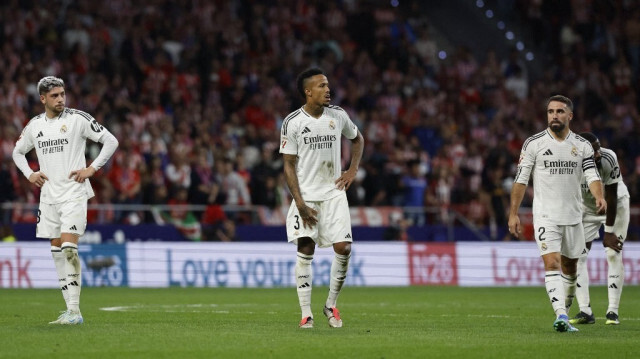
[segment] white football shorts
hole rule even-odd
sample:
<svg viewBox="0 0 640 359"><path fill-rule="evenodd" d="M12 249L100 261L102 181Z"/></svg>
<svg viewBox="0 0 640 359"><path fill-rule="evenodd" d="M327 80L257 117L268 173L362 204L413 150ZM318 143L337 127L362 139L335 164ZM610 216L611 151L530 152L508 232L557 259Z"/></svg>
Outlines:
<svg viewBox="0 0 640 359"><path fill-rule="evenodd" d="M586 253L586 248L583 225L580 223L572 225L561 225L551 224L545 221L536 221L534 217L534 236L539 249L541 256L551 253L558 252L566 257L574 259L578 258L584 253Z"/></svg>
<svg viewBox="0 0 640 359"><path fill-rule="evenodd" d="M50 204L40 203L39 210L38 221L36 229L36 237L49 239L60 238L61 233L72 233L81 236L84 234L87 224L87 198L82 198L58 204Z"/></svg>
<svg viewBox="0 0 640 359"><path fill-rule="evenodd" d="M318 212L317 217L318 221L316 225L311 228L303 226L303 223L294 200L292 201L287 216L286 225L288 241L297 244L297 239L303 237L310 237L320 248L331 247L334 243L345 242L352 242L352 236L350 214L346 193L342 192L340 195L325 201L307 201L306 205L314 209Z"/></svg>
<svg viewBox="0 0 640 359"><path fill-rule="evenodd" d="M614 231L613 232L620 241L624 242L627 236L630 219L629 198L627 197L620 199L619 197L617 204L616 218L613 227ZM583 224L586 242L590 242L600 237L599 228L605 224L606 215L597 215L593 213L585 211L583 217Z"/></svg>

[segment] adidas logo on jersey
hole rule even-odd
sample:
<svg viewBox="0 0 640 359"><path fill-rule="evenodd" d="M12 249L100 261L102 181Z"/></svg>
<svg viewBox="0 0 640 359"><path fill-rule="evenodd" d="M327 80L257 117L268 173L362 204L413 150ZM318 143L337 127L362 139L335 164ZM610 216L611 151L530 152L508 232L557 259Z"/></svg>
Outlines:
<svg viewBox="0 0 640 359"><path fill-rule="evenodd" d="M553 155L552 151L550 149L546 149L548 150L543 153L544 156Z"/></svg>
<svg viewBox="0 0 640 359"><path fill-rule="evenodd" d="M70 230L77 230L77 228L74 224L71 228L70 226Z"/></svg>
<svg viewBox="0 0 640 359"><path fill-rule="evenodd" d="M350 239L352 238L351 234L348 233L345 237L345 238Z"/></svg>
<svg viewBox="0 0 640 359"><path fill-rule="evenodd" d="M310 284L307 282L305 282L305 283L299 286L298 288L303 288L310 287Z"/></svg>
<svg viewBox="0 0 640 359"><path fill-rule="evenodd" d="M307 127L305 127L302 132L302 134L310 133L311 132L309 128Z"/></svg>
<svg viewBox="0 0 640 359"><path fill-rule="evenodd" d="M36 137L37 138L43 137L43 133L41 130Z"/></svg>

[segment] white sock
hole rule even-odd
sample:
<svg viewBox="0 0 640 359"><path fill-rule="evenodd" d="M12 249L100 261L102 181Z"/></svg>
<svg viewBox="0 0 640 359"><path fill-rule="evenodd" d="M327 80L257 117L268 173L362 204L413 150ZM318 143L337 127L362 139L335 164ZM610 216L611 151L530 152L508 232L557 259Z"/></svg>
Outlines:
<svg viewBox="0 0 640 359"><path fill-rule="evenodd" d="M613 311L614 313L618 314L619 305L624 282L624 267L623 263L622 252L616 252L612 249L606 247L605 251L607 256L608 268L608 295L609 305L606 313Z"/></svg>
<svg viewBox="0 0 640 359"><path fill-rule="evenodd" d="M560 271L545 271L545 286L551 303L556 316L567 315L564 301L565 297L564 288L562 280Z"/></svg>
<svg viewBox="0 0 640 359"><path fill-rule="evenodd" d="M308 255L298 252L295 268L296 283L298 296L302 314L302 318L312 316L311 307L312 279L313 281L312 266L313 255Z"/></svg>
<svg viewBox="0 0 640 359"><path fill-rule="evenodd" d="M350 255L341 255L336 253L333 261L331 266L330 279L330 283L329 294L325 305L328 309L336 306L338 296L346 278L349 264Z"/></svg>
<svg viewBox="0 0 640 359"><path fill-rule="evenodd" d="M579 258L577 265L577 274L576 297L581 311L589 315L593 314L592 310L590 306L590 298L589 289L590 281L588 271L587 261L588 251L587 254Z"/></svg>
<svg viewBox="0 0 640 359"><path fill-rule="evenodd" d="M68 292L66 282L65 259L64 255L62 252L60 247L55 246L51 246L51 251L58 278L59 284L60 289L62 294L65 301L66 306L68 302Z"/></svg>
<svg viewBox="0 0 640 359"><path fill-rule="evenodd" d="M570 275L562 274L561 276L566 297L565 298L565 306L567 313L568 313L571 306L575 297L577 280L577 275Z"/></svg>
<svg viewBox="0 0 640 359"><path fill-rule="evenodd" d="M67 276L67 283L68 299L67 304L68 310L75 312L79 312L79 303L81 288L81 266L77 249L77 245L71 242L64 242L61 247L65 262L65 269Z"/></svg>

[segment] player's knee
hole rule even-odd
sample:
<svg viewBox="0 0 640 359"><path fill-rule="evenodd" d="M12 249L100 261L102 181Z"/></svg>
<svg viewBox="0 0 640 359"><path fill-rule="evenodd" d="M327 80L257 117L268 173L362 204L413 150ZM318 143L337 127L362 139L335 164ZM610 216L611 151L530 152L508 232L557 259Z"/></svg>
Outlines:
<svg viewBox="0 0 640 359"><path fill-rule="evenodd" d="M334 249L335 253L346 256L350 255L351 251L351 243L349 242L342 242L334 244Z"/></svg>
<svg viewBox="0 0 640 359"><path fill-rule="evenodd" d="M313 255L315 250L315 243L311 238L307 237L303 237L298 239L298 252L307 255Z"/></svg>
<svg viewBox="0 0 640 359"><path fill-rule="evenodd" d="M561 258L559 254L560 253L550 253L542 256L544 265L545 271L561 271Z"/></svg>

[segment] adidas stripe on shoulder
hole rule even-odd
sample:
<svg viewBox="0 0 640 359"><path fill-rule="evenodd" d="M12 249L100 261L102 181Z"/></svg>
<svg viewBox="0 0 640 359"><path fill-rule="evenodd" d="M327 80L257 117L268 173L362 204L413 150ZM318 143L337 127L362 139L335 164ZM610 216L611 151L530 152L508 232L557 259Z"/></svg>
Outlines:
<svg viewBox="0 0 640 359"><path fill-rule="evenodd" d="M612 168L616 167L617 160L616 160L614 156L613 156L609 153L602 151L601 152L601 159L603 159L607 161L610 165L611 169Z"/></svg>
<svg viewBox="0 0 640 359"><path fill-rule="evenodd" d="M29 121L25 126L25 128L29 126L32 123L43 118L44 117L44 113L42 113L38 115L33 117Z"/></svg>
<svg viewBox="0 0 640 359"><path fill-rule="evenodd" d="M281 129L282 135L287 135L288 125L291 119L295 118L297 116L301 113L301 109L298 109L287 116L283 121L282 130Z"/></svg>
<svg viewBox="0 0 640 359"><path fill-rule="evenodd" d="M64 109L65 113L70 114L74 114L79 115L83 117L88 121L90 122L93 121L93 117L89 114L83 111L75 109L67 108Z"/></svg>
<svg viewBox="0 0 640 359"><path fill-rule="evenodd" d="M591 143L583 137L578 134L574 133L574 134L576 138L577 139L582 142L584 142Z"/></svg>
<svg viewBox="0 0 640 359"><path fill-rule="evenodd" d="M528 138L524 143L522 149L524 151L526 150L528 145L533 142L541 138L546 135L546 130L545 130Z"/></svg>
<svg viewBox="0 0 640 359"><path fill-rule="evenodd" d="M31 124L40 119L44 116L44 113L42 113L30 119L24 127L21 133L21 136L24 135L27 129Z"/></svg>

